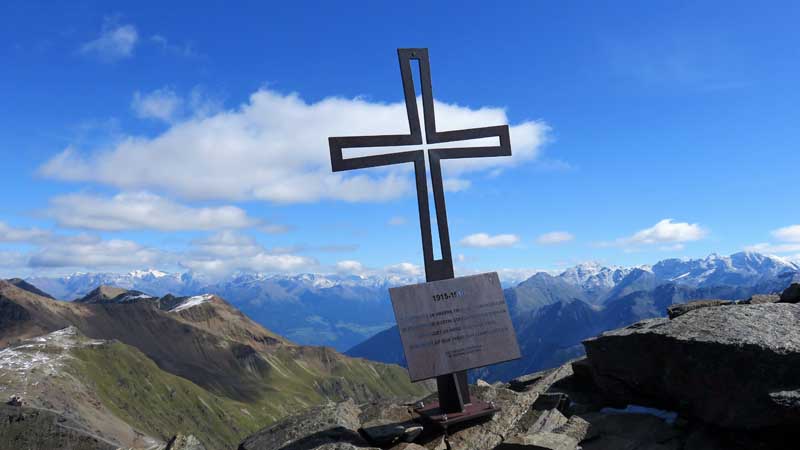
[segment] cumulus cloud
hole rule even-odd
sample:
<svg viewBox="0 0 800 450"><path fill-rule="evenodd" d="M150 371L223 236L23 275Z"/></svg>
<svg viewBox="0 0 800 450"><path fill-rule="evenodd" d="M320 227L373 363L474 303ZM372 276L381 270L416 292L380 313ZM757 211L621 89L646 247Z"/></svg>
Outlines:
<svg viewBox="0 0 800 450"><path fill-rule="evenodd" d="M51 200L51 206L47 213L63 226L75 228L109 231L116 231L138 229L150 229L164 231L195 230L210 230L230 228L242 228L260 225L259 221L248 216L244 210L234 206L204 207L191 207L180 204L159 196L144 192L121 193L111 197L107 197L83 194L73 194L58 196Z"/></svg>
<svg viewBox="0 0 800 450"><path fill-rule="evenodd" d="M240 271L263 272L284 272L309 271L318 266L318 262L313 258L277 251L272 251L264 247L249 236L229 231L223 231L206 238L196 240L186 254L182 255L178 265L186 268L213 276L221 276Z"/></svg>
<svg viewBox="0 0 800 450"><path fill-rule="evenodd" d="M25 266L27 262L27 258L24 254L20 252L10 251L0 251L0 267L12 269L17 271L21 268ZM18 276L18 274L14 273L13 276Z"/></svg>
<svg viewBox="0 0 800 450"><path fill-rule="evenodd" d="M131 107L138 117L143 118L156 119L166 122L170 122L177 117L181 110L183 103L182 98L169 88L161 88L148 93L143 93L136 91L133 96Z"/></svg>
<svg viewBox="0 0 800 450"><path fill-rule="evenodd" d="M777 242L764 242L744 247L745 250L754 251L762 253L780 254L800 252L800 225L791 225L771 231L771 234Z"/></svg>
<svg viewBox="0 0 800 450"><path fill-rule="evenodd" d="M554 245L569 242L574 240L574 235L568 232L564 231L554 231L552 232L545 233L536 238L536 242L542 245Z"/></svg>
<svg viewBox="0 0 800 450"><path fill-rule="evenodd" d="M354 202L389 200L414 190L410 165L371 169L354 173L331 173L327 136L408 133L405 103L380 103L357 99L329 98L310 104L296 94L284 95L264 88L250 95L249 101L235 109L218 111L206 116L193 116L173 124L164 132L153 137L127 136L111 147L89 153L70 146L43 165L39 172L48 177L65 180L98 182L125 190L165 191L191 199L262 200L287 203L310 202L322 199L336 199ZM511 141L515 156L508 158L482 158L444 161L448 179L462 179L470 173L515 165L536 158L548 132L548 126L542 122L528 121L511 126ZM474 109L436 102L437 124L441 130L494 125L508 123L505 111L499 108ZM468 184L464 181L449 181L450 188L462 188ZM346 150L346 156L353 156L359 152Z"/></svg>
<svg viewBox="0 0 800 450"><path fill-rule="evenodd" d="M406 262L402 262L394 265L387 266L384 270L387 274L394 275L409 277L418 277L423 275L424 271L422 267L418 265L412 263Z"/></svg>
<svg viewBox="0 0 800 450"><path fill-rule="evenodd" d="M680 222L675 222L673 219L669 218L660 221L653 226L639 231L631 236L618 239L612 242L602 242L597 245L605 247L612 246L629 247L627 248L649 245L660 245L661 249L670 251L682 249L682 244L703 239L708 235L708 230L696 223Z"/></svg>
<svg viewBox="0 0 800 450"><path fill-rule="evenodd" d="M112 62L131 57L139 38L136 27L130 24L117 24L115 20L106 19L100 35L97 39L84 43L80 48L81 53L94 56L105 62Z"/></svg>
<svg viewBox="0 0 800 450"><path fill-rule="evenodd" d="M344 260L336 263L335 267L337 272L345 274L362 274L364 271L364 267L362 263L358 261L352 260Z"/></svg>
<svg viewBox="0 0 800 450"><path fill-rule="evenodd" d="M96 236L84 235L64 236L52 239L31 255L28 261L29 266L35 268L96 268L131 267L142 267L151 266L160 262L161 253L157 250L151 249L131 241L118 239L104 240Z"/></svg>
<svg viewBox="0 0 800 450"><path fill-rule="evenodd" d="M0 222L0 242L38 242L50 237L50 232L36 228L22 228L12 227L3 222Z"/></svg>
<svg viewBox="0 0 800 450"><path fill-rule="evenodd" d="M773 231L772 234L775 238L781 241L788 242L793 242L800 243L800 225L793 225L785 227Z"/></svg>
<svg viewBox="0 0 800 450"><path fill-rule="evenodd" d="M468 189L471 185L471 181L467 179L461 178L444 178L443 181L443 187L446 192L459 192Z"/></svg>
<svg viewBox="0 0 800 450"><path fill-rule="evenodd" d="M460 242L461 245L466 247L485 248L510 247L518 243L520 239L517 235L511 234L506 234L490 235L486 233L477 233L464 237Z"/></svg>

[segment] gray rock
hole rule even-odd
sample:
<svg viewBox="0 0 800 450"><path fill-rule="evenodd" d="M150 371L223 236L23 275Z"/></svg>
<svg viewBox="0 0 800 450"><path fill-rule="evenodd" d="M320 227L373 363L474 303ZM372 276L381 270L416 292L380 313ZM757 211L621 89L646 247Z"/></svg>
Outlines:
<svg viewBox="0 0 800 450"><path fill-rule="evenodd" d="M391 448L391 450L426 450L426 448L420 445L412 443L402 443L398 445Z"/></svg>
<svg viewBox="0 0 800 450"><path fill-rule="evenodd" d="M532 409L520 422L518 427L524 431L524 434L531 434L543 432L549 432L566 424L568 419L557 409L545 410L538 410Z"/></svg>
<svg viewBox="0 0 800 450"><path fill-rule="evenodd" d="M380 446L399 442L404 435L406 430L406 425L395 423L383 423L381 424L365 424L361 431L366 438L371 444Z"/></svg>
<svg viewBox="0 0 800 450"><path fill-rule="evenodd" d="M800 305L777 303L773 304L723 306L697 309L673 319L651 319L583 341L595 381L606 395L626 402L675 411L719 426L749 429L776 426L800 426L800 412L786 396L771 397L771 393L800 389Z"/></svg>
<svg viewBox="0 0 800 450"><path fill-rule="evenodd" d="M485 387L471 386L471 395L478 400L488 402L492 401L502 409L490 420L461 429L452 430L448 439L452 450L462 450L493 449L508 437L518 434L524 434L534 421L526 420L530 418L532 407L541 394L545 392L555 383L572 375L572 368L568 364L549 371L542 378L527 387L524 392L516 392L506 388L493 386Z"/></svg>
<svg viewBox="0 0 800 450"><path fill-rule="evenodd" d="M361 425L359 418L361 411L352 400L339 403L332 403L319 407L312 408L300 414L285 419L246 438L239 446L239 450L308 450L312 449L325 450L348 450L352 448L370 447L357 431Z"/></svg>
<svg viewBox="0 0 800 450"><path fill-rule="evenodd" d="M702 308L729 305L734 302L728 300L708 299L706 300L699 300L686 303L676 304L672 305L667 308L667 312L670 319L673 319L682 315L690 311Z"/></svg>
<svg viewBox="0 0 800 450"><path fill-rule="evenodd" d="M508 439L498 446L495 450L576 450L578 447L578 441L567 435L544 432L535 434L523 435L516 435Z"/></svg>
<svg viewBox="0 0 800 450"><path fill-rule="evenodd" d="M800 302L800 283L792 283L788 288L784 290L780 296L780 303L796 303Z"/></svg>
<svg viewBox="0 0 800 450"><path fill-rule="evenodd" d="M569 436L579 442L583 441L586 437L589 431L590 426L589 422L577 415L569 418L566 423L552 430L555 434L564 434Z"/></svg>
<svg viewBox="0 0 800 450"><path fill-rule="evenodd" d="M549 371L542 371L536 373L524 375L510 380L509 384L509 388L515 391L520 392L525 391L527 388L543 378Z"/></svg>
<svg viewBox="0 0 800 450"><path fill-rule="evenodd" d="M186 435L178 434L170 440L170 441L167 445L165 450L206 450L205 446L193 435Z"/></svg>
<svg viewBox="0 0 800 450"><path fill-rule="evenodd" d="M566 411L569 405L569 397L563 393L557 392L548 392L540 394L536 401L534 402L533 409L541 411L546 410L556 409L562 412Z"/></svg>
<svg viewBox="0 0 800 450"><path fill-rule="evenodd" d="M757 294L752 296L746 300L742 301L741 304L754 304L777 303L780 299L780 295L776 294Z"/></svg>

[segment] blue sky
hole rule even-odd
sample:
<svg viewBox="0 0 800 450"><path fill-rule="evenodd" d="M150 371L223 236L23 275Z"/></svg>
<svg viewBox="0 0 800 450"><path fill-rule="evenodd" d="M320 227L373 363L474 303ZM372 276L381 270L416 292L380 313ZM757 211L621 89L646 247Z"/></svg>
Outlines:
<svg viewBox="0 0 800 450"><path fill-rule="evenodd" d="M749 2L601 2L404 3L256 2L235 7L219 3L107 2L52 5L10 1L0 7L0 144L3 160L3 207L0 211L0 272L6 275L143 268L188 269L220 276L233 271L415 273L422 261L413 186L407 169L375 169L341 176L329 174L327 136L403 132L406 126L396 51L397 47L429 47L439 129L510 123L514 156L500 161L446 166L448 210L457 271L555 269L588 260L624 265L651 263L667 257L692 257L751 249L793 258L800 254L800 187L797 183L800 53L800 6L793 2L771 2L767 7Z"/></svg>

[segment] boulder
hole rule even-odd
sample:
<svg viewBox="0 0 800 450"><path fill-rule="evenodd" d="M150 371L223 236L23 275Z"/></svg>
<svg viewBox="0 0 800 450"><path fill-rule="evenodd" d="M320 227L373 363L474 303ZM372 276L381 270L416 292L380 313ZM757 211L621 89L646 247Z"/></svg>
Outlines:
<svg viewBox="0 0 800 450"><path fill-rule="evenodd" d="M722 427L752 429L777 426L800 426L800 408L794 392L800 388L800 305L777 303L773 304L733 305L694 309L671 319L651 319L586 340L584 344L594 381L605 394L623 403L644 405L674 411Z"/></svg>
<svg viewBox="0 0 800 450"><path fill-rule="evenodd" d="M554 433L567 435L579 442L583 441L586 437L589 431L590 426L589 422L579 416L576 415L569 418L566 423L558 427L553 430Z"/></svg>
<svg viewBox="0 0 800 450"><path fill-rule="evenodd" d="M796 303L800 302L800 283L792 283L788 288L784 290L780 296L779 302L784 303Z"/></svg>
<svg viewBox="0 0 800 450"><path fill-rule="evenodd" d="M370 447L357 431L361 426L359 416L362 411L351 399L340 403L330 403L326 405L312 408L300 414L287 418L248 437L239 445L239 450L347 450L357 448L363 450Z"/></svg>
<svg viewBox="0 0 800 450"><path fill-rule="evenodd" d="M757 294L752 296L746 300L739 302L742 304L756 304L773 303L777 303L780 299L780 295L776 294Z"/></svg>
<svg viewBox="0 0 800 450"><path fill-rule="evenodd" d="M543 378L549 371L543 371L525 375L510 380L509 384L509 388L515 391L520 392L527 390L527 388Z"/></svg>
<svg viewBox="0 0 800 450"><path fill-rule="evenodd" d="M670 319L673 319L682 315L690 311L702 308L729 305L734 302L727 300L708 299L706 300L699 300L686 303L676 304L672 305L667 308L667 312Z"/></svg>
<svg viewBox="0 0 800 450"><path fill-rule="evenodd" d="M532 408L540 395L548 391L552 385L563 379L572 375L572 366L568 364L548 371L539 380L528 385L524 392L517 392L507 388L492 385L484 387L471 386L471 395L478 400L488 402L493 402L501 409L490 420L457 429L449 430L449 449L458 450L493 449L507 439L517 434L526 434L529 428L534 425L542 415L542 411L537 411ZM552 424L553 417L542 421ZM559 420L555 426L561 425Z"/></svg>
<svg viewBox="0 0 800 450"><path fill-rule="evenodd" d="M178 434L169 441L165 449L166 450L206 450L205 446L193 435L186 435Z"/></svg>

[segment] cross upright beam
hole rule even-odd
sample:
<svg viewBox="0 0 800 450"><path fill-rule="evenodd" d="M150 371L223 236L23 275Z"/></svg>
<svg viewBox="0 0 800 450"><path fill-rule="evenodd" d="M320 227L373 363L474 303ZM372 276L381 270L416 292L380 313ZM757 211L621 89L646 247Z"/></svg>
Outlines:
<svg viewBox="0 0 800 450"><path fill-rule="evenodd" d="M337 137L329 137L329 144L332 169L335 172L407 163L414 163L415 177L426 278L428 282L454 278L454 272L441 167L441 160L501 156L511 156L509 129L506 125L447 131L437 131L428 52L426 48L397 49L410 134ZM441 254L441 259L434 258L424 150L419 149L369 156L345 158L342 151L347 148L390 147L423 145L423 134L420 124L411 64L412 59L418 61L419 67L425 130L424 139L426 144L437 144L487 138L499 138L499 146L437 148L429 149L428 154ZM436 377L441 411L446 413L463 413L470 400L466 370Z"/></svg>

